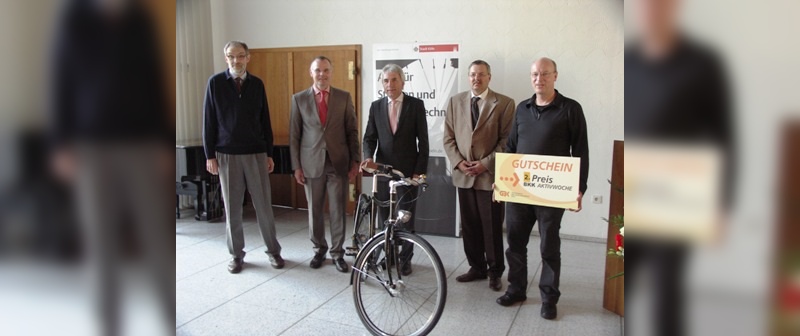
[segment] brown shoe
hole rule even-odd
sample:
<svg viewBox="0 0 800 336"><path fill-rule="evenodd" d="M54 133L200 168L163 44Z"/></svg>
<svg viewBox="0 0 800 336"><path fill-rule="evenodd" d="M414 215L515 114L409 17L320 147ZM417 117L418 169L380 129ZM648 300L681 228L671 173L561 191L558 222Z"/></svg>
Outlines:
<svg viewBox="0 0 800 336"><path fill-rule="evenodd" d="M502 283L500 278L498 277L490 277L489 282L489 286L492 290L496 291L500 291L502 287Z"/></svg>
<svg viewBox="0 0 800 336"><path fill-rule="evenodd" d="M456 281L461 282L470 282L478 280L482 280L487 278L487 274L483 274L483 275L471 272L467 272L467 273L461 275L457 277L456 276Z"/></svg>
<svg viewBox="0 0 800 336"><path fill-rule="evenodd" d="M271 266L276 269L281 269L285 266L285 262L283 258L279 255L269 255L269 258Z"/></svg>
<svg viewBox="0 0 800 336"><path fill-rule="evenodd" d="M242 270L243 260L242 258L234 258L229 262L228 267L228 271L233 274L237 274L238 273Z"/></svg>

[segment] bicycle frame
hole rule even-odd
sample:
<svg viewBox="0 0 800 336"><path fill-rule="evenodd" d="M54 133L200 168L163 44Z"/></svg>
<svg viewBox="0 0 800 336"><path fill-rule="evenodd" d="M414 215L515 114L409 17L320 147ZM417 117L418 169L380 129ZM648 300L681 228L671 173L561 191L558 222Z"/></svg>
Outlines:
<svg viewBox="0 0 800 336"><path fill-rule="evenodd" d="M364 245L365 246L377 239L383 239L384 236L387 242L384 246L384 252L387 258L391 257L396 259L396 251L389 251L396 248L395 243L387 243L394 241L395 224L397 220L393 217L397 203L397 193L396 188L399 186L409 186L408 182L388 180L390 190L389 195L389 215L384 224L383 232L375 233L375 228L378 216L378 201L374 198L377 193L378 177L384 177L391 178L392 176L387 173L381 173L375 172L372 177L372 196L370 204L371 210L372 224L369 229L370 237ZM352 284L357 273L362 272L353 266L350 283ZM393 285L392 272L388 270L388 284ZM363 250L359 250L355 259L358 260L363 252ZM394 264L396 268L400 263L395 259ZM398 281L401 278L399 270L398 273Z"/></svg>

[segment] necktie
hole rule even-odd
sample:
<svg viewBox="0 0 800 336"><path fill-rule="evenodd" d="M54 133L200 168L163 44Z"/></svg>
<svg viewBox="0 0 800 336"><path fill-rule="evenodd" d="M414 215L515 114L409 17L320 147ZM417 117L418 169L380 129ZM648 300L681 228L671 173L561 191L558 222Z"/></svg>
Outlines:
<svg viewBox="0 0 800 336"><path fill-rule="evenodd" d="M321 124L324 125L326 122L328 109L328 105L325 98L326 98L327 92L325 91L321 91L321 99L318 105L319 115Z"/></svg>
<svg viewBox="0 0 800 336"><path fill-rule="evenodd" d="M476 96L471 98L471 104L472 125L473 131L476 127L478 122L479 114L478 102L480 99L480 97Z"/></svg>
<svg viewBox="0 0 800 336"><path fill-rule="evenodd" d="M235 77L237 78L232 81L236 82L236 93L242 93L242 78L240 77Z"/></svg>
<svg viewBox="0 0 800 336"><path fill-rule="evenodd" d="M392 102L391 100L390 121L390 126L393 134L396 132L398 120L398 108L399 102L395 100L393 100Z"/></svg>
<svg viewBox="0 0 800 336"><path fill-rule="evenodd" d="M240 94L241 93L242 85L242 79L240 77L236 77L235 80L235 81L237 92L238 93Z"/></svg>

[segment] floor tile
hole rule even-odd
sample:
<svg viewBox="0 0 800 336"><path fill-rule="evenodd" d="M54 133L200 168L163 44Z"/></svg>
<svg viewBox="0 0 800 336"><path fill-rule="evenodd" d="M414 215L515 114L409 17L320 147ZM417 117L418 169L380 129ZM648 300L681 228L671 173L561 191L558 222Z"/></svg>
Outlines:
<svg viewBox="0 0 800 336"><path fill-rule="evenodd" d="M270 266L252 207L248 205L245 209L243 219L247 255L243 272L234 275L227 272L228 254L224 221L210 222L194 221L192 209L182 210L182 218L176 220L176 335L368 335L356 312L349 275L338 272L332 264L329 256L321 269L311 269L308 264L314 252L308 234L308 215L306 211L274 207L276 231L287 266L278 271ZM508 287L508 264L502 278L503 289L497 293L488 288L488 280L459 284L454 278L469 270L461 238L430 235L420 235L432 245L441 259L447 275L448 293L444 312L432 335L468 334L473 335L621 335L625 320L601 308L605 244L562 239L562 260L561 295L558 318L550 322L539 317L540 303L538 281L542 263L539 251L540 238L532 235L528 247L528 301L509 307L501 307L495 301ZM352 217L347 217L346 245L352 232ZM329 222L326 217L326 238L330 242ZM346 257L347 264L353 264L354 258Z"/></svg>

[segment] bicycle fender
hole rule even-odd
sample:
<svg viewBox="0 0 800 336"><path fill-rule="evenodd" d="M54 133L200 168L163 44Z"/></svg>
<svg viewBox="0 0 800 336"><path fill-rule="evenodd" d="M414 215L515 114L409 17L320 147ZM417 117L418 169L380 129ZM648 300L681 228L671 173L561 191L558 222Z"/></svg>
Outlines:
<svg viewBox="0 0 800 336"><path fill-rule="evenodd" d="M357 262L361 256L363 250L361 250L356 256L356 258L353 264L353 270L351 271L350 284L351 285L352 285L357 273L358 273L355 268L355 266ZM365 242L363 246L369 246L369 244L375 240L382 239L385 235L385 231L382 231L369 239Z"/></svg>

